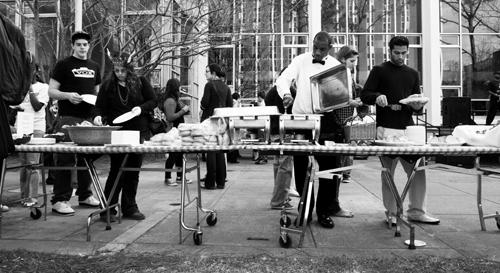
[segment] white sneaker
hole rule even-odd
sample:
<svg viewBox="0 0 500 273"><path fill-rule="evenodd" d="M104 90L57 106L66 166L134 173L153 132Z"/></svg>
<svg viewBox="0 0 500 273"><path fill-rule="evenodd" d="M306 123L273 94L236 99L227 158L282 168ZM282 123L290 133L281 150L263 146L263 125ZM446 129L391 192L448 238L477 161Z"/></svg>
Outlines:
<svg viewBox="0 0 500 273"><path fill-rule="evenodd" d="M59 201L52 205L52 211L58 214L65 215L75 214L74 213L75 211L73 210L68 202L69 201Z"/></svg>
<svg viewBox="0 0 500 273"><path fill-rule="evenodd" d="M94 207L98 207L100 204L100 202L95 198L92 195L85 199L86 200L79 201L79 205L82 206Z"/></svg>
<svg viewBox="0 0 500 273"><path fill-rule="evenodd" d="M170 179L167 179L165 180L165 184L168 186L178 186L178 183L173 180L169 178Z"/></svg>
<svg viewBox="0 0 500 273"><path fill-rule="evenodd" d="M193 181L191 179L187 179L186 177L186 184L192 184ZM181 184L182 183L182 179L177 179L176 182L177 184Z"/></svg>
<svg viewBox="0 0 500 273"><path fill-rule="evenodd" d="M5 205L1 204L0 205L1 212L8 212L9 211L9 207Z"/></svg>
<svg viewBox="0 0 500 273"><path fill-rule="evenodd" d="M423 214L419 215L408 215L407 219L413 222L417 222L421 223L430 224L436 225L440 223L440 220L427 214Z"/></svg>
<svg viewBox="0 0 500 273"><path fill-rule="evenodd" d="M300 197L299 193L294 189L290 188L288 194L289 196L294 197Z"/></svg>

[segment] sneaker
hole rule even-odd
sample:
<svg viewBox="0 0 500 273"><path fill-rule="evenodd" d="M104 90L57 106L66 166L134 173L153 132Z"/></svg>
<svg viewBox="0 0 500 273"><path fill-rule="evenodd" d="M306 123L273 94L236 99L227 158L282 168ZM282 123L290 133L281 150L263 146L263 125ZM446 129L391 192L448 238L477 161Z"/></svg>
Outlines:
<svg viewBox="0 0 500 273"><path fill-rule="evenodd" d="M34 198L30 198L27 200L25 200L21 202L21 205L24 207L31 207L37 204L38 202L38 200Z"/></svg>
<svg viewBox="0 0 500 273"><path fill-rule="evenodd" d="M9 207L5 205L1 204L0 203L0 208L1 212L8 212L9 211Z"/></svg>
<svg viewBox="0 0 500 273"><path fill-rule="evenodd" d="M186 179L186 184L192 184L193 181L190 179ZM176 179L176 183L179 184L183 183L182 182L182 179L180 178L178 179Z"/></svg>
<svg viewBox="0 0 500 273"><path fill-rule="evenodd" d="M110 223L116 222L117 220L117 216L113 214L110 214ZM100 214L100 220L104 222L107 222L107 217L105 212L104 214Z"/></svg>
<svg viewBox="0 0 500 273"><path fill-rule="evenodd" d="M440 223L440 220L427 214L422 214L420 215L408 215L408 217L407 217L409 221L436 225Z"/></svg>
<svg viewBox="0 0 500 273"><path fill-rule="evenodd" d="M168 186L178 186L178 183L169 178L165 180L165 184Z"/></svg>
<svg viewBox="0 0 500 273"><path fill-rule="evenodd" d="M139 211L136 211L130 214L123 214L123 218L124 218L135 220L143 220L145 219L145 215L143 214Z"/></svg>
<svg viewBox="0 0 500 273"><path fill-rule="evenodd" d="M349 177L345 177L342 179L342 183L351 183L352 181L353 180Z"/></svg>
<svg viewBox="0 0 500 273"><path fill-rule="evenodd" d="M389 225L389 221L391 222L391 226L394 227L398 226L397 225L397 218L395 217L389 216L389 218L386 217L385 222L388 226Z"/></svg>
<svg viewBox="0 0 500 273"><path fill-rule="evenodd" d="M300 197L299 193L294 189L290 188L292 189L289 189L288 195L291 197Z"/></svg>
<svg viewBox="0 0 500 273"><path fill-rule="evenodd" d="M285 202L285 203L282 204L284 205L275 206L271 206L271 209L276 210L284 210L282 209L288 210L293 209L293 204L292 206L289 202Z"/></svg>
<svg viewBox="0 0 500 273"><path fill-rule="evenodd" d="M79 201L79 205L81 206L94 207L99 207L100 203L98 200L91 195L87 198L85 200Z"/></svg>
<svg viewBox="0 0 500 273"><path fill-rule="evenodd" d="M58 214L65 215L70 215L74 214L75 211L72 208L68 201L59 201L52 205L52 211Z"/></svg>

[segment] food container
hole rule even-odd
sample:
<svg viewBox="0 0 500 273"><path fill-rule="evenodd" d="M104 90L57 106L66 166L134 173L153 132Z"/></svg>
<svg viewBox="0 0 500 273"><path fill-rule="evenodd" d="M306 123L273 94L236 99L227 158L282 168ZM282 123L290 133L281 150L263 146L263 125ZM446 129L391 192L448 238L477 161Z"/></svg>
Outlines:
<svg viewBox="0 0 500 273"><path fill-rule="evenodd" d="M345 138L347 142L373 142L376 138L376 120L372 115L368 115L362 118L358 114L358 116L348 118L345 122L344 127Z"/></svg>
<svg viewBox="0 0 500 273"><path fill-rule="evenodd" d="M80 145L98 145L111 144L111 132L117 130L121 128L121 126L69 126L65 128L69 131L68 132L70 138L75 144Z"/></svg>
<svg viewBox="0 0 500 273"><path fill-rule="evenodd" d="M280 136L280 143L299 144L310 144L317 143L319 138L320 132L320 120L322 115L315 114L311 114L299 115L296 114L292 115L286 114L280 116L279 128ZM291 131L292 132L298 130L311 130L310 139L307 139L305 134L300 133L295 135L292 139L286 138L286 133Z"/></svg>
<svg viewBox="0 0 500 273"><path fill-rule="evenodd" d="M229 130L230 144L242 144L246 143L259 144L267 144L271 142L270 131L270 116L275 115L280 115L277 106L258 106L256 107L252 107L218 108L214 109L214 114L211 118L227 118ZM249 134L243 134L244 130Z"/></svg>
<svg viewBox="0 0 500 273"><path fill-rule="evenodd" d="M313 113L321 113L348 106L349 96L352 92L352 80L350 71L346 67L346 66L342 64L321 72L310 77L313 109Z"/></svg>

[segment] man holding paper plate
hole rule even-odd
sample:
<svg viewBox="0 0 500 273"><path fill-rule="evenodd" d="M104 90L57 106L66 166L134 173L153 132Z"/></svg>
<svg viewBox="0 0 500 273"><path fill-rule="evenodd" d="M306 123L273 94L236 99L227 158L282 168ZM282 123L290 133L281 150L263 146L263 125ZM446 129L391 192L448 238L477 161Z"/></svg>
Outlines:
<svg viewBox="0 0 500 273"><path fill-rule="evenodd" d="M376 105L377 140L405 139L407 126L414 125L412 117L413 113L420 111L429 100L420 94L420 82L418 72L404 64L408 53L409 41L405 36L394 36L389 43L389 50L390 60L376 66L371 70L360 96L364 104ZM440 220L427 214L425 205L426 191L426 182L425 169L416 172L409 190L409 207L407 214L409 220L423 223L438 224ZM387 220L396 225L396 218L389 215L396 214L396 202L389 188L387 178L382 173L382 192L383 202L388 216ZM382 156L381 160L384 166L389 166L390 175L394 178L394 172L399 159L391 156ZM408 177L411 173L415 157L400 157L402 165Z"/></svg>
<svg viewBox="0 0 500 273"><path fill-rule="evenodd" d="M56 120L54 128L54 132L65 132L65 140L70 140L68 133L63 127L74 125L90 119L93 106L85 101L81 96L90 95L94 95L98 93L101 80L99 65L88 59L87 55L90 45L91 35L82 31L78 31L73 33L71 38L73 55L57 62L51 74L49 85L49 96L53 99L58 100L59 114ZM55 179L53 188L52 209L53 212L61 215L71 215L75 213L69 202L73 191L71 184L71 170L55 171ZM77 172L77 176L78 188L76 192L78 196L80 206L98 207L101 203L93 197L90 187L91 181L89 173L83 170ZM57 154L55 157L55 162L57 166L74 166L74 156L71 154ZM84 166L83 160L78 156L78 166Z"/></svg>

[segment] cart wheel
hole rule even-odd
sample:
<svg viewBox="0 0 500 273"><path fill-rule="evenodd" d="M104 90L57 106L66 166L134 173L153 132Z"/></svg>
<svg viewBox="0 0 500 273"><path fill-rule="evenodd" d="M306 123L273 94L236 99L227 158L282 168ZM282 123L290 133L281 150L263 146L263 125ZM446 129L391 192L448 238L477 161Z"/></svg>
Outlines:
<svg viewBox="0 0 500 273"><path fill-rule="evenodd" d="M206 220L206 221L209 226L213 226L216 225L217 221L217 217L215 212L213 212L209 214Z"/></svg>
<svg viewBox="0 0 500 273"><path fill-rule="evenodd" d="M193 238L195 245L201 245L202 243L202 233L200 232L195 231L194 233L193 231Z"/></svg>
<svg viewBox="0 0 500 273"><path fill-rule="evenodd" d="M284 237L286 239L283 239L283 236L280 236L279 239L279 243L282 248L289 248L291 246L292 242L292 241L289 235L287 234L285 234Z"/></svg>
<svg viewBox="0 0 500 273"><path fill-rule="evenodd" d="M31 209L30 213L30 217L35 220L39 219L42 215L41 211L37 208L33 208L35 209Z"/></svg>
<svg viewBox="0 0 500 273"><path fill-rule="evenodd" d="M280 226L283 227L289 227L291 224L291 219L287 216L285 217L280 218Z"/></svg>

